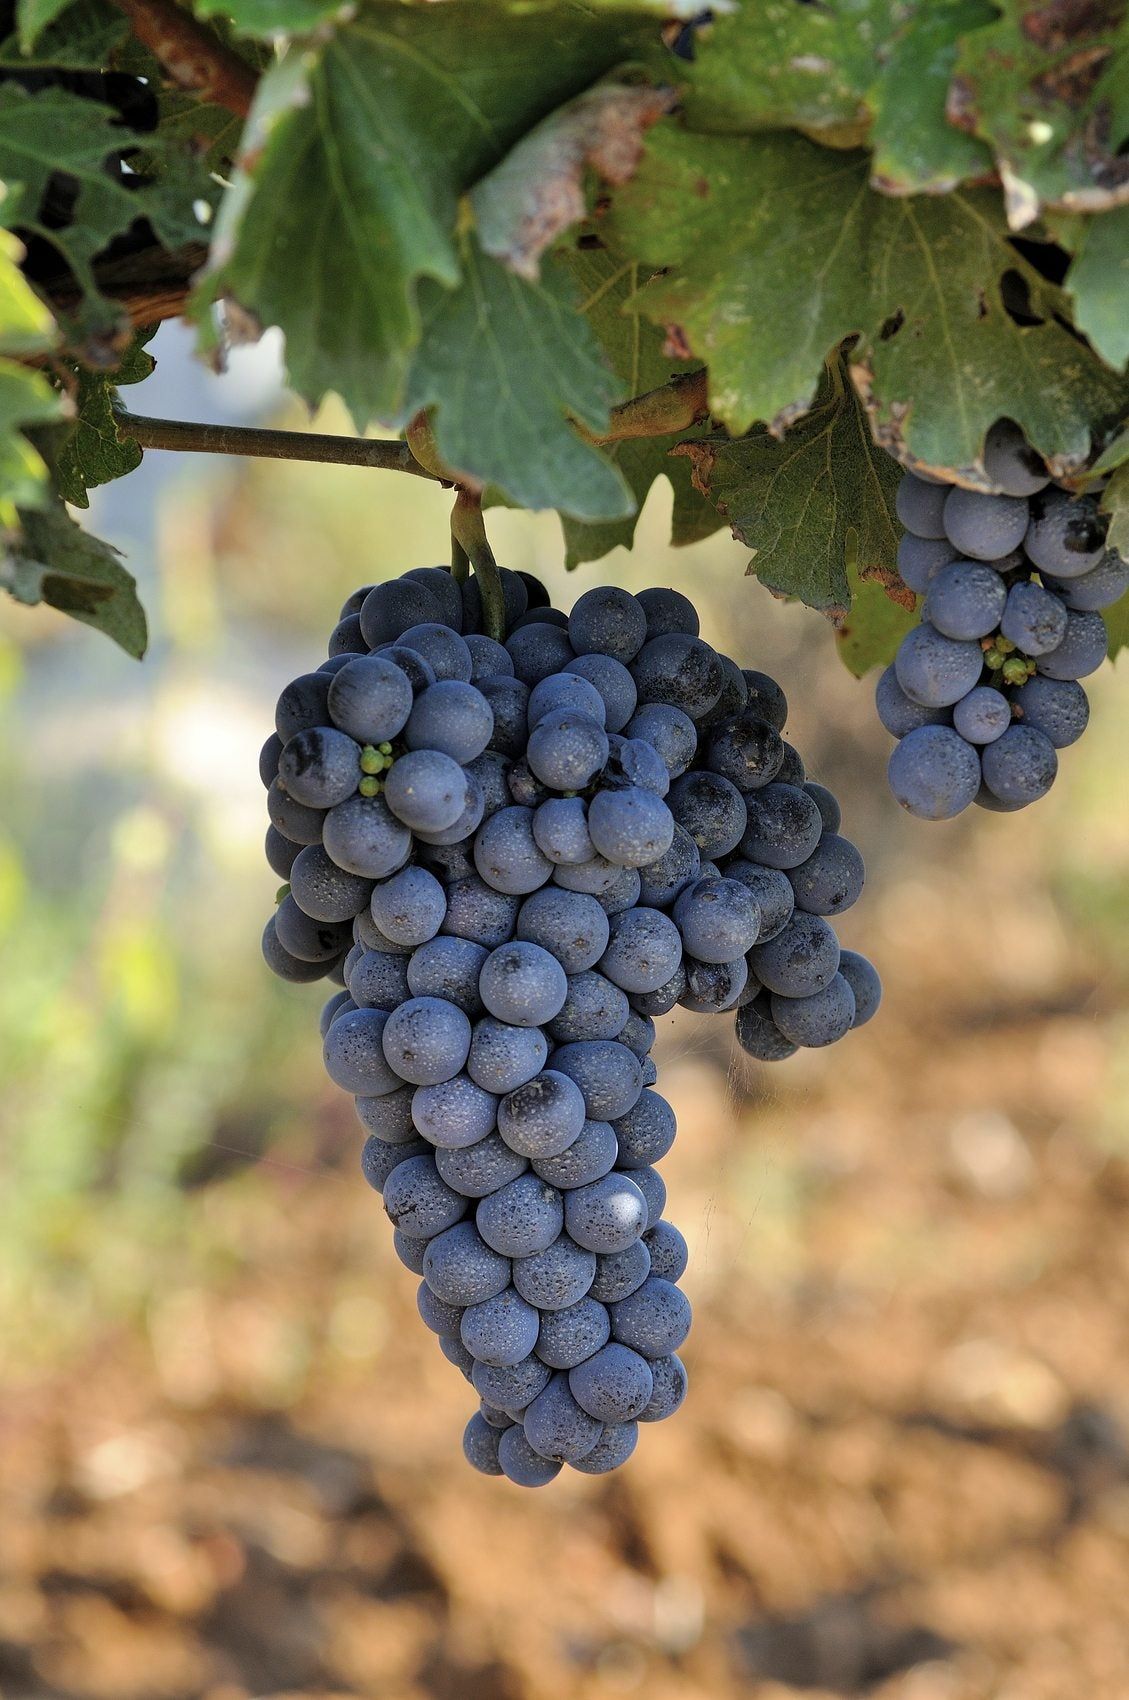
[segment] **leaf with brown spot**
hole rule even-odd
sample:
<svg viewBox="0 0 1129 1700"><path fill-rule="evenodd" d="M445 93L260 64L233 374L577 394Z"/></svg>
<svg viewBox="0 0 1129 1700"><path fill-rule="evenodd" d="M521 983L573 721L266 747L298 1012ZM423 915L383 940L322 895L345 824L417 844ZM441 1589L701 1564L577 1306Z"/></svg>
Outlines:
<svg viewBox="0 0 1129 1700"><path fill-rule="evenodd" d="M611 186L629 182L638 164L646 131L674 106L675 96L671 89L604 84L588 90L537 125L477 184L470 197L483 250L529 281L538 279L541 255L566 231L584 218L586 211L584 177L589 167Z"/></svg>

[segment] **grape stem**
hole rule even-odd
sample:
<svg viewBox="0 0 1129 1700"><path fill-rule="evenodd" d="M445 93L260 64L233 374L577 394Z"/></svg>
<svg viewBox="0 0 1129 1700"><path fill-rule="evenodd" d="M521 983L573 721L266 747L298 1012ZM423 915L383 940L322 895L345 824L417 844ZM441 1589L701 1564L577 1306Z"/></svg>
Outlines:
<svg viewBox="0 0 1129 1700"><path fill-rule="evenodd" d="M174 0L112 0L118 9L126 15L135 38L150 50L175 83L206 101L221 106L243 119L248 116L258 79L253 67Z"/></svg>
<svg viewBox="0 0 1129 1700"><path fill-rule="evenodd" d="M418 463L406 442L239 426L156 419L119 410L115 416L119 441L134 441L143 449L188 451L348 465L406 472L432 480L436 476Z"/></svg>
<svg viewBox="0 0 1129 1700"><path fill-rule="evenodd" d="M457 548L463 552L474 571L481 595L486 634L501 643L505 635L504 596L498 567L486 534L483 518L480 492L460 486L457 494L451 521L452 538Z"/></svg>

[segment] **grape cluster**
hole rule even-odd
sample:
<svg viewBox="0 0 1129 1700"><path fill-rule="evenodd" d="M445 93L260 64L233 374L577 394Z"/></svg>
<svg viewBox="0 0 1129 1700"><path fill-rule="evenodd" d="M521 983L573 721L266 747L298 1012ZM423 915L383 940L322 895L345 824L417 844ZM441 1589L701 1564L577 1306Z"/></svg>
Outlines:
<svg viewBox="0 0 1129 1700"><path fill-rule="evenodd" d="M383 1198L401 1260L420 1277L418 1311L481 1398L463 1441L474 1467L530 1487L549 1482L566 1462L592 1475L616 1468L633 1452L640 1424L671 1416L687 1390L679 1353L691 1313L678 1283L688 1260L685 1239L663 1215L666 1190L657 1166L675 1139L674 1111L655 1090L654 1018L679 1004L699 1012L734 1011L743 1047L766 1062L833 1042L874 1014L881 988L869 962L840 948L829 920L857 899L864 879L859 851L839 833L839 808L781 735L787 711L783 692L763 673L744 672L701 640L694 607L675 590L590 589L565 617L533 575L503 571L506 641L485 636L478 584L426 567L349 597L323 663L285 688L260 765L268 796L267 860L285 884L262 941L267 963L286 980L336 979L343 987L323 1009L324 1061L331 1078L352 1095L367 1135L362 1170Z"/></svg>
<svg viewBox="0 0 1129 1700"><path fill-rule="evenodd" d="M1129 585L1129 568L1105 543L1106 525L1093 495L1073 496L1055 484L1017 426L1002 420L988 433L982 461L996 493L983 493L905 473L898 489L897 512L905 531L898 550L899 572L909 588L922 597L920 623L909 632L877 685L876 706L882 723L899 741L889 760L889 782L896 798L910 813L932 820L952 818L971 804L1009 813L1034 803L1048 792L1057 774L1058 751L1076 742L1087 726L1090 705L1080 680L1095 671L1106 656L1108 637L1101 610L1119 599Z"/></svg>

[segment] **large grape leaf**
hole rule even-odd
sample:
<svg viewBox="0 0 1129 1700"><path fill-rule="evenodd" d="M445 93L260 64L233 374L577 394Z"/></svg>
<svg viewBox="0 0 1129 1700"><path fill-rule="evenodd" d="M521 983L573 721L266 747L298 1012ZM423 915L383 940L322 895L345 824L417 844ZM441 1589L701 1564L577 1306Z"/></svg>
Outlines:
<svg viewBox="0 0 1129 1700"><path fill-rule="evenodd" d="M197 202L210 185L188 152L167 147L157 138L143 138L148 154L161 160L160 176L127 175L121 171L118 160L133 139L113 109L50 84L33 93L13 81L0 86L0 177L9 187L9 195L0 206L0 217L7 226L37 237L56 250L84 293L84 308L79 317L85 331L114 327L120 318L120 308L100 294L91 262L139 219L148 218L161 241L171 248L200 237L202 227ZM65 221L60 219L50 199L58 173L65 173L74 186Z"/></svg>
<svg viewBox="0 0 1129 1700"><path fill-rule="evenodd" d="M1066 244L1074 255L1065 282L1074 302L1074 320L1103 358L1116 369L1124 368L1129 358L1129 207L1123 207L1098 215L1072 215L1054 220L1053 229L1061 242L1070 230Z"/></svg>
<svg viewBox="0 0 1129 1700"><path fill-rule="evenodd" d="M534 124L630 54L639 27L610 12L596 19L568 5L517 16L454 1L440 6L369 5L325 44L296 100L275 113L268 137L223 224L218 271L208 280L208 297L227 293L266 324L278 324L285 331L290 382L307 399L314 402L330 389L342 395L361 427L373 418L389 419L399 411L421 325L418 287L425 278L451 290L460 280L455 230L458 199ZM268 86L262 102L276 99Z"/></svg>
<svg viewBox="0 0 1129 1700"><path fill-rule="evenodd" d="M595 241L564 251L562 257L579 291L579 307L628 396L637 396L666 383L673 374L694 368L665 352L662 333L623 308L639 286L639 266ZM624 440L607 445L605 452L619 469L630 488L638 511L657 476L667 476L674 490L672 543L689 543L711 534L722 523L712 503L695 488L689 461L671 456L670 449L688 435L684 433L667 437ZM563 517L567 567L602 558L616 546L632 546L638 512L622 519L590 523Z"/></svg>
<svg viewBox="0 0 1129 1700"><path fill-rule="evenodd" d="M0 558L0 583L18 600L28 604L43 602L102 631L133 657L140 659L148 645L145 615L136 595L135 580L121 564L116 550L78 527L59 500L40 511L20 511L21 529Z"/></svg>
<svg viewBox="0 0 1129 1700"><path fill-rule="evenodd" d="M1123 4L1064 4L1062 0L1002 0L1002 17L966 37L959 54L952 101L965 126L989 142L1000 170L1011 226L1019 230L1034 221L1044 203L1076 211L1097 211L1124 203L1129 194L1129 160L1119 151L1129 135L1129 33Z"/></svg>
<svg viewBox="0 0 1129 1700"><path fill-rule="evenodd" d="M97 69L108 65L111 56L127 34L128 24L124 15L106 0L63 0L61 5L52 0L23 0L17 11L18 28L0 44L0 66L31 68L45 66L72 70Z"/></svg>
<svg viewBox="0 0 1129 1700"><path fill-rule="evenodd" d="M595 433L607 428L610 405L622 397L622 386L606 364L585 319L576 310L575 291L562 265L550 259L538 283L528 283L480 252L469 238L461 244L462 282L451 292L426 283L420 291L425 333L409 376L404 418L435 404L435 435L439 454L448 465L498 489L515 505L533 509L555 507L580 519L617 519L633 511L631 493L613 462L571 429L570 416Z"/></svg>
<svg viewBox="0 0 1129 1700"><path fill-rule="evenodd" d="M874 580L881 586L897 589L896 552L900 530L894 514L894 498L901 470L874 442L865 413L841 356L826 365L812 409L780 438L759 424L743 439L710 438L679 450L693 461L696 480L731 525L734 536L753 550L749 569L776 595L795 597L839 622L846 617L852 598L851 577Z"/></svg>
<svg viewBox="0 0 1129 1700"><path fill-rule="evenodd" d="M947 117L946 104L961 35L996 17L996 7L987 0L929 0L908 8L894 30L883 55L880 74L868 93L868 104L874 116L868 143L873 151L871 180L874 187L891 194L947 191L966 179L985 175L993 164L987 144L955 127Z"/></svg>
<svg viewBox="0 0 1129 1700"><path fill-rule="evenodd" d="M59 419L63 405L42 374L18 362L25 357L50 350L56 339L55 324L49 312L28 287L17 266L21 246L6 231L0 231L0 528L15 525L17 505L33 506L46 498L47 470L42 458L24 434L24 429Z"/></svg>
<svg viewBox="0 0 1129 1700"><path fill-rule="evenodd" d="M698 135L664 124L651 134L637 176L616 194L612 233L617 243L661 273L641 289L634 305L653 322L675 327L689 349L709 364L711 408L736 433L758 420L785 425L810 403L823 359L833 345L854 332L862 339L854 357L881 440L896 453L940 469L973 467L986 429L1000 416L1014 417L1057 471L1068 471L1086 459L1094 422L1123 412L1125 387L1061 322L1067 302L1010 244L998 194L985 190L893 199L868 189L866 154L825 150L799 137L731 138ZM1004 278L1025 301L1020 323L1005 306Z"/></svg>
<svg viewBox="0 0 1129 1700"><path fill-rule="evenodd" d="M56 487L67 502L82 509L89 507L88 490L131 472L141 462L142 452L136 441L119 439L116 423L115 406L117 387L142 381L152 373L156 362L145 348L159 327L152 325L135 332L117 370L111 373L75 366L77 419L57 455L55 466Z"/></svg>
<svg viewBox="0 0 1129 1700"><path fill-rule="evenodd" d="M823 0L817 5L748 0L729 16L719 18L698 37L694 62L686 68L688 121L697 129L719 132L747 132L789 126L826 130L865 130L868 115L863 101L875 75L877 52L892 24L889 0Z"/></svg>

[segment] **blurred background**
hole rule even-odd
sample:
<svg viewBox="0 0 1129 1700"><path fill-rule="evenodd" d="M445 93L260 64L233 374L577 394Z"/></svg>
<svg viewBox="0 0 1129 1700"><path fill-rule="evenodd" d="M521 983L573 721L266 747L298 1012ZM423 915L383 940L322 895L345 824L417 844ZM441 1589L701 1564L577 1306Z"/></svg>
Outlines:
<svg viewBox="0 0 1129 1700"><path fill-rule="evenodd" d="M497 512L490 527L500 560L541 574L562 606L595 582L676 584L696 600L708 639L781 679L809 773L835 788L870 869L867 893L840 932L878 962L888 993L880 1018L836 1048L761 1069L736 1050L730 1022L679 1014L660 1022L659 1087L677 1109L681 1135L665 1166L671 1214L691 1243L690 1399L676 1419L647 1429L632 1464L610 1479L564 1474L539 1494L474 1475L459 1449L473 1397L415 1317L415 1280L394 1261L387 1219L357 1169L362 1136L349 1101L323 1077L316 1025L322 989L283 987L261 965L258 939L278 882L261 859L265 812L255 764L282 683L320 659L340 602L355 585L447 558L447 497L417 482L371 471L148 453L139 471L96 495L90 525L125 551L151 617L152 650L142 665L48 610L0 609L0 1325L6 1394L0 1414L0 1694L7 1700L230 1700L290 1695L417 1700L713 1700L872 1695L894 1700L1122 1700L1129 1691L1129 803L1125 761L1129 663L1093 680L1094 721L1036 810L928 826L901 815L884 785L889 742L819 616L775 602L743 573L747 554L725 535L679 553L665 547L669 492L653 491L635 549L566 578L556 519ZM172 325L155 342L157 374L128 394L135 412L301 426L282 394L270 339L212 378Z"/></svg>

